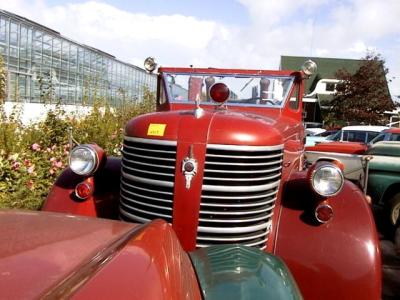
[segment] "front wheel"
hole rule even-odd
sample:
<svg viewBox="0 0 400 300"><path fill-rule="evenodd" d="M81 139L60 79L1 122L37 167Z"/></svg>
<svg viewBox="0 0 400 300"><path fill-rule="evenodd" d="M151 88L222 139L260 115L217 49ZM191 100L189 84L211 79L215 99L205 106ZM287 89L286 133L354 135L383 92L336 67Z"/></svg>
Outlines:
<svg viewBox="0 0 400 300"><path fill-rule="evenodd" d="M397 193L389 202L391 206L390 213L390 222L395 226L397 225L399 221L400 209L400 193Z"/></svg>

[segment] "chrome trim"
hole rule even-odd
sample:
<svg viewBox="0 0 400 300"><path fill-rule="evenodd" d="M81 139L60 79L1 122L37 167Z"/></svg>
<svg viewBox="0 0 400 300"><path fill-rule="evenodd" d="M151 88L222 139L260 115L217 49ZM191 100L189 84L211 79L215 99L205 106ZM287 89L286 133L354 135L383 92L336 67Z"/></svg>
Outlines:
<svg viewBox="0 0 400 300"><path fill-rule="evenodd" d="M241 241L255 239L262 237L266 235L266 233L265 231L257 235L251 236L250 235L242 237L234 237L236 236L228 237L220 236L216 237L210 236L197 236L197 240L201 240L220 241Z"/></svg>
<svg viewBox="0 0 400 300"><path fill-rule="evenodd" d="M277 164L282 162L282 159L278 161L269 162L259 163L227 163L229 162L224 163L225 165L236 166L267 166ZM207 160L206 165L221 165L221 162L212 162L208 161Z"/></svg>
<svg viewBox="0 0 400 300"><path fill-rule="evenodd" d="M151 215L163 218L168 218L166 219L172 218L172 216L166 215L159 213L144 211L135 207L135 208L128 207L126 204L121 202L120 210L124 209L121 207L125 206L127 209L134 210L135 210L139 212L144 214Z"/></svg>
<svg viewBox="0 0 400 300"><path fill-rule="evenodd" d="M172 200L162 199L148 196L135 193L135 192L130 191L126 190L121 184L121 190L124 191L124 192L134 196L144 198L155 201L167 203L171 203L172 205ZM121 195L121 197L122 197L127 200L131 200L130 198ZM138 202L137 202L137 203L141 204ZM135 200L134 202L136 202ZM143 205L145 205L144 203Z"/></svg>
<svg viewBox="0 0 400 300"><path fill-rule="evenodd" d="M167 187L174 187L174 182L168 182L157 180L148 179L135 176L128 174L121 170L121 174L122 176L131 180L152 185Z"/></svg>
<svg viewBox="0 0 400 300"><path fill-rule="evenodd" d="M122 161L121 166L124 168L138 172L147 174L151 174L163 176L174 177L175 175L176 174L162 173L149 171L137 169L135 168L129 167L123 164L123 162Z"/></svg>
<svg viewBox="0 0 400 300"><path fill-rule="evenodd" d="M252 146L232 145L211 144L207 144L207 149L223 150L232 151L272 151L281 150L284 148L284 144L282 144L274 146Z"/></svg>
<svg viewBox="0 0 400 300"><path fill-rule="evenodd" d="M279 174L275 174L270 176L259 177L249 178L234 178L226 177L222 178L218 177L204 177L203 179L209 180L222 181L230 181L234 182L247 181L247 182L251 180L252 181L257 181L275 179L273 178L281 177L281 176L280 172Z"/></svg>
<svg viewBox="0 0 400 300"><path fill-rule="evenodd" d="M227 172L237 174L245 174L264 173L268 173L281 170L282 168L282 166L278 166L280 167L270 169L254 170L248 170L250 171L242 170L238 171L232 170L220 170L207 168L207 172L218 173L223 173L225 174Z"/></svg>
<svg viewBox="0 0 400 300"><path fill-rule="evenodd" d="M260 198L269 197L277 193L277 191L271 191L273 192L269 192L266 194L257 195L247 196L248 195L242 196L220 196L206 195L202 195L202 198L209 199L229 199L226 201L232 200L251 199L256 199Z"/></svg>
<svg viewBox="0 0 400 300"><path fill-rule="evenodd" d="M248 226L242 227L244 226L238 227L223 227L225 228L217 227L209 227L199 226L198 228L198 232L207 233L218 233L227 234L231 233L235 234L244 233L249 233L265 229L268 229L271 223L271 221L269 221L264 223L256 225Z"/></svg>
<svg viewBox="0 0 400 300"><path fill-rule="evenodd" d="M203 191L212 191L233 192L255 192L260 191L267 190L271 189L280 185L280 180L277 181L269 184L262 185L248 186L236 186L216 185L203 185Z"/></svg>
<svg viewBox="0 0 400 300"><path fill-rule="evenodd" d="M169 161L173 161L173 162L177 159L173 158L167 158L157 157L155 158L151 156L147 156L135 154L127 152L123 150L122 153L128 155L135 157L138 157L148 159L156 160Z"/></svg>
<svg viewBox="0 0 400 300"><path fill-rule="evenodd" d="M275 202L277 198L276 197L272 199L270 199L264 202L248 203L239 204L235 204L225 203L226 207L232 208L239 207L254 207L264 205L264 206L269 204ZM224 205L225 204L220 203L201 203L200 206L203 207L203 206L208 207L220 207Z"/></svg>
<svg viewBox="0 0 400 300"><path fill-rule="evenodd" d="M277 154L264 156L243 156L227 155L211 154L207 154L207 157L215 157L228 158L232 158L249 159L266 159L271 158L282 157L283 155L283 153L281 153Z"/></svg>
<svg viewBox="0 0 400 300"><path fill-rule="evenodd" d="M173 208L171 207L165 206L161 206L150 204L145 202L141 202L134 200L130 198L124 197L126 196L121 195L121 199L122 198L128 202L132 202L140 205L145 206L151 207L164 210L172 211ZM127 206L127 204L124 200L123 204L126 206ZM138 208L133 208L136 209ZM131 209L133 209L132 207Z"/></svg>
<svg viewBox="0 0 400 300"><path fill-rule="evenodd" d="M123 157L122 161L126 161L127 162L141 165L145 166L161 168L170 169L175 169L175 166L161 165L158 164L158 165L153 164L145 163L138 161L130 160L125 157Z"/></svg>
<svg viewBox="0 0 400 300"><path fill-rule="evenodd" d="M216 211L200 210L200 214L208 214L219 215L234 216L241 215L258 214L272 210L275 206L273 205L267 208L265 207L263 207L257 209L245 211L241 210L242 211L236 211L232 212L226 211ZM215 220L215 218L212 219Z"/></svg>
<svg viewBox="0 0 400 300"><path fill-rule="evenodd" d="M161 150L156 150L149 148L141 148L137 147L129 146L125 144L123 144L123 147L126 148L134 150L145 151L159 153L172 154L176 154L175 151Z"/></svg>
<svg viewBox="0 0 400 300"><path fill-rule="evenodd" d="M120 209L120 214L122 214L127 218L136 220L141 223L146 223L151 221L152 220L136 216L129 213L125 211L121 208Z"/></svg>
<svg viewBox="0 0 400 300"><path fill-rule="evenodd" d="M143 143L147 144L166 145L171 146L175 146L177 145L177 141L164 140L154 139L142 138L132 137L125 135L124 134L124 139L128 141Z"/></svg>
<svg viewBox="0 0 400 300"><path fill-rule="evenodd" d="M142 187L136 186L131 185L131 184L126 182L125 180L124 182L124 178L121 178L121 180L123 184L133 188L145 191L154 193L158 193L166 195L173 195L173 193L171 192L162 191L156 190L158 191L147 189Z"/></svg>
<svg viewBox="0 0 400 300"><path fill-rule="evenodd" d="M252 222L257 221L264 220L272 216L272 213L269 214L260 216L246 219L233 219L235 220L229 219L215 219L217 218L210 219L206 219L201 217L200 216L199 221L203 222L212 223L241 223Z"/></svg>

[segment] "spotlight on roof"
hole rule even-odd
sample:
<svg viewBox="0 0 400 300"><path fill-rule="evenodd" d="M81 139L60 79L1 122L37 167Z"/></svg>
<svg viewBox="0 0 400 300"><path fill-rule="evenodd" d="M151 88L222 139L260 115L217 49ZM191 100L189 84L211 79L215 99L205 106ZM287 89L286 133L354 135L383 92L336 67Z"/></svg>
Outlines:
<svg viewBox="0 0 400 300"><path fill-rule="evenodd" d="M147 71L151 73L156 69L157 65L157 63L156 63L154 58L153 57L150 57L146 58L144 62L144 66Z"/></svg>
<svg viewBox="0 0 400 300"><path fill-rule="evenodd" d="M317 65L314 61L310 60L308 60L304 62L301 68L301 69L305 75L307 75L309 77L314 74L316 73L317 69Z"/></svg>

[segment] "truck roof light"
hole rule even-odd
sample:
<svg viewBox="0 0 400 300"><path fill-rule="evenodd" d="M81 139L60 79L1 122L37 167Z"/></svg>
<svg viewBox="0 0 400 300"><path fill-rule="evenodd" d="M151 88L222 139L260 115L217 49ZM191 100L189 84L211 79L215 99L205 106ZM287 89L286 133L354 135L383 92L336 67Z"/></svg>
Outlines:
<svg viewBox="0 0 400 300"><path fill-rule="evenodd" d="M316 73L317 69L317 65L314 61L310 60L308 60L304 62L301 68L305 75L310 76Z"/></svg>
<svg viewBox="0 0 400 300"><path fill-rule="evenodd" d="M230 90L226 84L224 83L219 82L212 85L209 92L210 94L211 99L215 101L215 102L222 103L226 101L229 97L230 93Z"/></svg>
<svg viewBox="0 0 400 300"><path fill-rule="evenodd" d="M157 63L156 63L154 58L153 57L149 57L147 58L146 58L144 62L144 66L147 71L151 73L152 72L156 69L157 65Z"/></svg>

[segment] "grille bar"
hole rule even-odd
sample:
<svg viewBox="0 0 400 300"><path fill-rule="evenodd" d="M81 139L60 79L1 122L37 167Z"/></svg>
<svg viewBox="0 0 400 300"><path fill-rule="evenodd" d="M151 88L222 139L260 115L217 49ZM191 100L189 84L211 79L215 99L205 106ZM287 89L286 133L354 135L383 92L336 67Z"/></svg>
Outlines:
<svg viewBox="0 0 400 300"><path fill-rule="evenodd" d="M283 145L271 146L208 145L207 145L202 194L200 206L200 212L197 241L197 246L202 247L224 243L238 243L263 249L266 247L279 186L280 186L283 156Z"/></svg>
<svg viewBox="0 0 400 300"><path fill-rule="evenodd" d="M120 214L122 219L142 223L147 222L156 218L163 218L168 222L172 222L174 177L175 173L176 142L159 140L125 137L124 141L123 152L121 177L121 197Z"/></svg>

